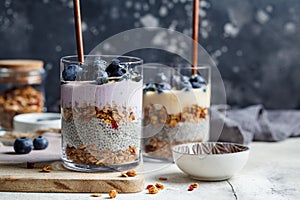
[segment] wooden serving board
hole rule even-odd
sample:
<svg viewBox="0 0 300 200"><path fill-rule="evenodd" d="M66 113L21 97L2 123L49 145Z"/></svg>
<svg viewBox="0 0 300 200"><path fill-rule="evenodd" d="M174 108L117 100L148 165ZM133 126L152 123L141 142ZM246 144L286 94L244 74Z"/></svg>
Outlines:
<svg viewBox="0 0 300 200"><path fill-rule="evenodd" d="M61 155L61 137L57 134L45 134L49 142L48 148L44 150L34 150L28 154L19 155L15 154L12 146L6 146L0 147L0 191L31 192L72 192L95 193L93 192L104 193L108 192L113 189L114 189L121 193L130 193L142 191L144 188L144 177L141 173L134 177L121 177L121 172L113 173L88 173L71 171L63 167L60 161ZM44 173L40 172L43 167L50 165L52 169L50 173ZM29 170L27 167L27 162L35 163L34 168Z"/></svg>
<svg viewBox="0 0 300 200"><path fill-rule="evenodd" d="M121 193L133 193L142 191L144 188L144 177L141 173L134 177L121 177L121 172L111 173L92 173L76 172L65 169L62 165L60 161L56 162L44 163L35 163L33 169L27 169L27 163L16 164L18 163L0 163L0 191L31 192L66 192L79 193L77 192L86 193L106 193L113 189L114 189ZM52 170L48 173L40 171L43 167L50 165Z"/></svg>

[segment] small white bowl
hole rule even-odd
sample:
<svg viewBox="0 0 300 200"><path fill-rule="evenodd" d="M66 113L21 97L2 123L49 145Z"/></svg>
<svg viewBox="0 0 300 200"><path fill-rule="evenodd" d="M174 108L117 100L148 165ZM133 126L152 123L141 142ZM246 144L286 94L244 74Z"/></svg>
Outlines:
<svg viewBox="0 0 300 200"><path fill-rule="evenodd" d="M30 113L26 114L15 115L13 122L14 126L14 131L21 132L31 132L39 129L54 128L61 128L61 115L58 113Z"/></svg>
<svg viewBox="0 0 300 200"><path fill-rule="evenodd" d="M249 151L250 151L249 147L243 145L231 143L213 142L201 142L199 143L192 143L177 145L172 148L173 158L177 166L185 173L191 177L195 179L207 181L216 181L225 180L230 178L244 167L248 159Z"/></svg>

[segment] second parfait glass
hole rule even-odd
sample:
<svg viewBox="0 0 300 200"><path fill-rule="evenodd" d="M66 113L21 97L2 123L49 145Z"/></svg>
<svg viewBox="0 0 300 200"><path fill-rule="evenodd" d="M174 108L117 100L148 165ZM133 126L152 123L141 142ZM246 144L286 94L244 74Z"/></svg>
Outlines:
<svg viewBox="0 0 300 200"><path fill-rule="evenodd" d="M156 159L173 161L171 148L175 145L193 142L207 141L209 138L209 132L210 120L209 113L211 92L210 73L210 66L200 66L196 68L187 67L177 68L157 66L144 66L144 73L143 106L144 114L143 147L144 155L149 158Z"/></svg>

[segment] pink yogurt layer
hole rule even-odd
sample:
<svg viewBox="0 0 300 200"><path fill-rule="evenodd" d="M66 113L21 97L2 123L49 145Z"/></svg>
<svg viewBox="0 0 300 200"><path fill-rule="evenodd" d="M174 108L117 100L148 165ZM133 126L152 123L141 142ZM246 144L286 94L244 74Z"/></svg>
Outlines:
<svg viewBox="0 0 300 200"><path fill-rule="evenodd" d="M103 108L104 106L108 104L112 105L116 104L120 106L125 106L133 110L137 116L135 117L141 117L142 111L142 93L143 85L142 81L138 82L133 81L129 80L124 80L119 82L112 82L102 85L98 85L93 82L81 81L76 81L61 85L61 100L63 108L68 108L78 106L80 107L84 104L90 105L94 105L99 108Z"/></svg>

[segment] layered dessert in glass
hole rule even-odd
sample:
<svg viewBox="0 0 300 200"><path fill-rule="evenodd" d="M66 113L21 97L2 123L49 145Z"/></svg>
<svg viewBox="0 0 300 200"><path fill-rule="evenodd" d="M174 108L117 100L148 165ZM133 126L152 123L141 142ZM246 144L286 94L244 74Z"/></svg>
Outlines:
<svg viewBox="0 0 300 200"><path fill-rule="evenodd" d="M209 124L210 120L209 116L210 100L210 67L197 67L197 74L192 73L192 68L175 69L169 68L162 69L162 67L157 68L151 67L151 69L144 68L143 110L144 110L144 131L143 148L145 156L157 159L161 159L172 160L172 146L185 143L207 141L209 138ZM148 74L145 72L148 70Z"/></svg>
<svg viewBox="0 0 300 200"><path fill-rule="evenodd" d="M63 153L62 157L64 166L70 169L81 171L121 171L135 167L140 163L140 144L141 130L142 108L142 60L138 58L122 56L116 58L113 56L86 56L84 64L77 63L77 56L73 57L64 57L61 61L61 101L62 123L62 147Z"/></svg>

